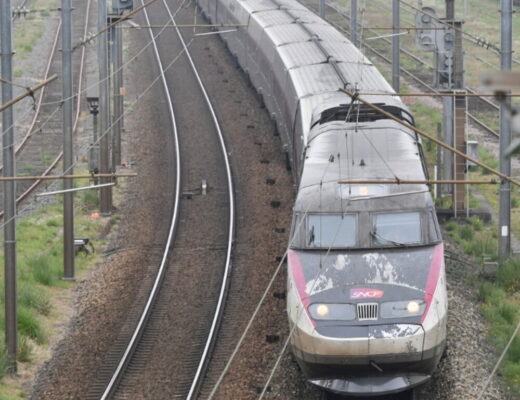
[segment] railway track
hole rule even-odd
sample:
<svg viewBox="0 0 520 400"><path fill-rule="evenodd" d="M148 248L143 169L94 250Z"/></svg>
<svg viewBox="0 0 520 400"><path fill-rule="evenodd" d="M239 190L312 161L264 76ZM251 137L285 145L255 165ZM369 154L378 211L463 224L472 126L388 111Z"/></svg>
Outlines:
<svg viewBox="0 0 520 400"><path fill-rule="evenodd" d="M221 130L214 110L189 52L188 45L178 30L176 44L172 45L172 34L162 33L157 39L153 30L149 28L149 33L171 124L172 141L175 145L175 179L170 184L175 186L175 198L169 232L165 242L161 263L142 312L138 316L134 329L123 332L114 346L87 397L95 399L140 397L139 393L161 393L159 397L196 399L218 330L228 287L235 226L234 191L230 164ZM146 25L168 22L175 24L175 13L164 0L158 3L150 10L143 10ZM191 75L189 84L191 89L196 86L196 90L184 91L185 97L172 89L172 82L180 77L170 67L175 62L177 54L181 54L180 68ZM197 107L197 116L193 119L193 107ZM223 234L222 225L228 226ZM207 175L207 180L199 178ZM206 285L196 284L203 281Z"/></svg>
<svg viewBox="0 0 520 400"><path fill-rule="evenodd" d="M468 119L487 133L498 138L499 134L485 122L476 116L476 112L485 109L490 112L495 113L499 108L496 104L484 97L475 97L468 100ZM422 72L412 71L406 68L400 67L401 72L406 76L411 79L429 92L438 93L440 92L425 81L431 76L433 69L427 62L406 49L401 48L401 53L428 70L428 72ZM386 53L369 44L365 41L362 45L380 59L386 63L391 65L392 61L389 57L389 53L391 50L391 41L387 38L377 39L386 43L386 49L390 49ZM328 3L327 6L331 11L350 21L350 16L337 5ZM330 15L325 17L330 23L350 38L350 31L346 27L331 19ZM318 12L319 3L303 1L310 7L316 12ZM366 30L376 36L380 34L375 30L371 29ZM476 92L474 89L467 87L468 93L475 94Z"/></svg>
<svg viewBox="0 0 520 400"><path fill-rule="evenodd" d="M61 104L62 98L61 85L53 84L40 90L34 106L35 112L24 135L16 142L15 154L19 175L39 175L46 176L51 175L63 156L62 147L63 138ZM59 45L61 22L61 18L55 32L43 79L46 79L52 75L61 73L61 56L57 50ZM91 15L91 8L92 0L74 2L76 15L84 15L83 24L73 24L73 37L85 37L88 30L88 22ZM81 94L83 85L86 49L83 45L79 53L73 55L73 70L77 75L72 92ZM16 200L17 206L35 191L41 183L41 179L32 181L21 181L16 186ZM78 125L83 95L77 95L75 101L75 113L73 125L73 131L75 134ZM0 218L4 212L0 211Z"/></svg>

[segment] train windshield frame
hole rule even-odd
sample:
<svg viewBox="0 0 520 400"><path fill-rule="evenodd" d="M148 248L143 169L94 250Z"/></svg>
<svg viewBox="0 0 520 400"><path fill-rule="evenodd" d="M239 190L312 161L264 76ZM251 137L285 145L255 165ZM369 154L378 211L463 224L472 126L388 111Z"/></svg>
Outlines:
<svg viewBox="0 0 520 400"><path fill-rule="evenodd" d="M358 242L357 238L358 226L358 218L357 214L308 214L306 222L306 230L305 247L310 249L337 248L355 248Z"/></svg>

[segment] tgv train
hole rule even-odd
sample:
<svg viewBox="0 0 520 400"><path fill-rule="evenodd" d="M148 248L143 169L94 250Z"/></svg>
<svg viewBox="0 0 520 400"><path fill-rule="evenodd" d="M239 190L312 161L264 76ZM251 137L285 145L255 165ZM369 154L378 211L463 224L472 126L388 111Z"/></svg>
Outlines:
<svg viewBox="0 0 520 400"><path fill-rule="evenodd" d="M410 125L414 122L409 111L371 62L337 30L295 0L197 0L203 12L213 23L244 25L235 32L222 34L223 39L262 97L277 126L298 187L288 253L287 302L292 351L308 380L321 388L339 393L365 396L400 392L424 383L428 380L444 352L446 340L447 301L442 239L431 196L425 184L364 184L365 180L426 180L427 174L420 140L412 130L339 92L339 88L346 88Z"/></svg>

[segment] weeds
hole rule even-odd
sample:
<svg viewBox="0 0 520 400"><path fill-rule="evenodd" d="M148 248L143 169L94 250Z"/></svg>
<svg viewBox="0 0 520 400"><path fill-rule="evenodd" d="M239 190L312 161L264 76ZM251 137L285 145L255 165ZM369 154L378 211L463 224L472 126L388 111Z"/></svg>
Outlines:
<svg viewBox="0 0 520 400"><path fill-rule="evenodd" d="M30 285L26 282L21 282L19 286L18 293L18 300L20 305L36 310L39 314L44 315L49 315L51 308L51 304L49 296L47 295L45 291L33 285Z"/></svg>
<svg viewBox="0 0 520 400"><path fill-rule="evenodd" d="M36 316L34 312L29 309L25 307L18 307L18 319L17 323L18 329L20 335L24 335L30 338L39 344L43 344L46 339L43 329Z"/></svg>
<svg viewBox="0 0 520 400"><path fill-rule="evenodd" d="M520 258L511 258L500 264L499 268L496 275L496 279L501 288L508 292L516 292L520 290Z"/></svg>
<svg viewBox="0 0 520 400"><path fill-rule="evenodd" d="M33 277L35 281L47 286L53 285L60 276L58 271L54 268L52 266L50 262L49 257L45 256L38 257L32 258L27 261L27 264L32 273Z"/></svg>
<svg viewBox="0 0 520 400"><path fill-rule="evenodd" d="M0 378L2 378L7 374L8 370L8 360L7 353L5 347L4 341L2 340L0 344Z"/></svg>
<svg viewBox="0 0 520 400"><path fill-rule="evenodd" d="M19 338L18 343L18 353L17 355L18 361L22 362L26 362L31 361L34 348L29 338L23 335L22 334Z"/></svg>

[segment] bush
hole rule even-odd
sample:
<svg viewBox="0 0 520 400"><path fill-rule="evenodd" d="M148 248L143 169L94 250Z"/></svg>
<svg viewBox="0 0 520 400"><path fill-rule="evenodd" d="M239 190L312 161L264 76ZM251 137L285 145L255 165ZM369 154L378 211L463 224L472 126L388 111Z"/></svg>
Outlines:
<svg viewBox="0 0 520 400"><path fill-rule="evenodd" d="M462 239L468 241L473 239L474 234L472 226L466 225L460 229L459 234Z"/></svg>
<svg viewBox="0 0 520 400"><path fill-rule="evenodd" d="M45 341L45 335L35 314L29 309L25 307L19 307L17 318L18 316L17 324L20 335L24 335L32 339L39 344L43 344Z"/></svg>
<svg viewBox="0 0 520 400"><path fill-rule="evenodd" d="M498 288L490 282L486 281L482 281L478 288L478 298L481 302L491 304L496 304L500 302L505 296L502 290Z"/></svg>
<svg viewBox="0 0 520 400"><path fill-rule="evenodd" d="M31 361L33 352L33 346L30 340L30 339L25 336L21 335L18 340L18 353L17 355L18 361L22 362L26 362Z"/></svg>
<svg viewBox="0 0 520 400"><path fill-rule="evenodd" d="M475 231L481 231L483 228L484 224L482 220L477 216L473 216L468 219L468 220L471 225Z"/></svg>
<svg viewBox="0 0 520 400"><path fill-rule="evenodd" d="M449 232L456 231L458 227L458 224L454 221L448 221L448 222L444 224L444 228Z"/></svg>
<svg viewBox="0 0 520 400"><path fill-rule="evenodd" d="M515 258L510 258L500 264L496 275L497 281L502 288L507 291L511 292L515 292L520 290L520 258L514 257Z"/></svg>
<svg viewBox="0 0 520 400"><path fill-rule="evenodd" d="M60 277L54 269L53 269L48 257L34 257L27 261L29 268L32 271L33 277L36 281L44 285L50 286Z"/></svg>
<svg viewBox="0 0 520 400"><path fill-rule="evenodd" d="M47 219L46 225L49 227L60 227L61 225L61 221L60 221L56 218L52 218L48 220Z"/></svg>
<svg viewBox="0 0 520 400"><path fill-rule="evenodd" d="M513 341L509 350L507 359L512 362L520 364L520 337L517 336Z"/></svg>
<svg viewBox="0 0 520 400"><path fill-rule="evenodd" d="M520 364L518 363L510 362L508 359L504 364L504 365L501 369L502 374L508 382L512 383L511 390L515 395L520 395Z"/></svg>
<svg viewBox="0 0 520 400"><path fill-rule="evenodd" d="M498 308L498 312L500 316L507 324L511 325L515 322L516 312L516 308L506 303L501 303Z"/></svg>
<svg viewBox="0 0 520 400"><path fill-rule="evenodd" d="M2 339L2 343L0 345L0 378L2 378L7 374L8 370L8 360L7 353L5 347L4 341Z"/></svg>
<svg viewBox="0 0 520 400"><path fill-rule="evenodd" d="M51 309L51 305L49 297L45 292L36 286L23 282L19 285L18 294L18 300L20 304L28 308L34 309L39 313L43 315L48 315Z"/></svg>
<svg viewBox="0 0 520 400"><path fill-rule="evenodd" d="M93 210L98 208L99 206L99 199L98 192L95 190L86 190L88 191L84 191L81 195L81 199L84 207L88 210Z"/></svg>

